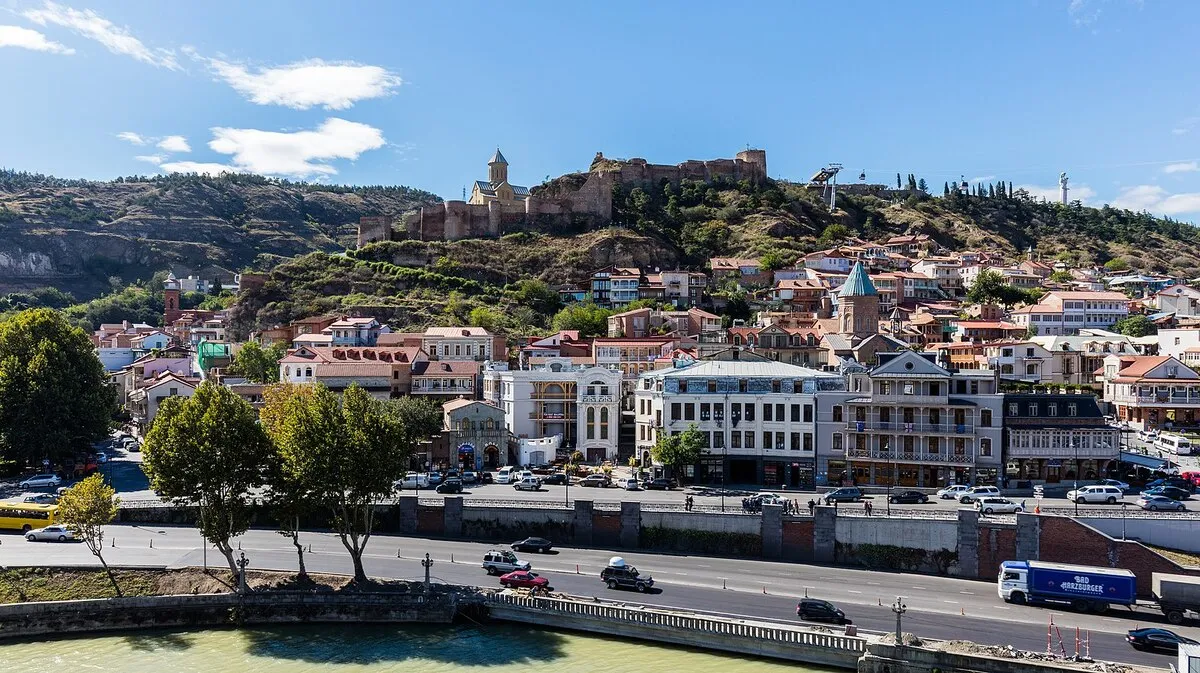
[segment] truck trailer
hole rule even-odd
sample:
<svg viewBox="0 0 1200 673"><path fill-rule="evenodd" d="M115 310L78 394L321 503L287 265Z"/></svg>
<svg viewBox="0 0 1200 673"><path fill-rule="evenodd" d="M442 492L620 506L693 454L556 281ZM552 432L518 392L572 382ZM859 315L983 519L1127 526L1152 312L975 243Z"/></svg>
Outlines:
<svg viewBox="0 0 1200 673"><path fill-rule="evenodd" d="M1171 624L1178 625L1189 619L1195 619L1200 612L1200 577L1159 573L1152 573L1152 592L1159 608Z"/></svg>
<svg viewBox="0 0 1200 673"><path fill-rule="evenodd" d="M1132 571L1116 568L1083 566L1031 561L1006 561L1001 564L998 580L998 594L1004 601L1020 604L1056 603L1069 605L1076 611L1092 610L1102 612L1112 605L1133 606L1136 602L1136 577Z"/></svg>

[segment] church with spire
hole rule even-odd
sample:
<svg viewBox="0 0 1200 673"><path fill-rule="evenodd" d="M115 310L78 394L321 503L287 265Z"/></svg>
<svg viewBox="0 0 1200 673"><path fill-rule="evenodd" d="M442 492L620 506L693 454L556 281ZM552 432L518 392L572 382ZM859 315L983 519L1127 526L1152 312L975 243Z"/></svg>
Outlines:
<svg viewBox="0 0 1200 673"><path fill-rule="evenodd" d="M485 205L492 201L498 201L504 205L524 203L529 195L529 187L512 185L508 182L508 163L498 147L488 163L488 181L475 181L468 203L476 205Z"/></svg>
<svg viewBox="0 0 1200 673"><path fill-rule="evenodd" d="M829 352L829 362L851 363L872 366L878 361L877 354L881 352L896 352L907 349L908 344L890 334L882 333L880 322L881 318L880 299L878 291L861 262L856 262L837 294L837 315L834 319L818 321L825 333L822 344Z"/></svg>

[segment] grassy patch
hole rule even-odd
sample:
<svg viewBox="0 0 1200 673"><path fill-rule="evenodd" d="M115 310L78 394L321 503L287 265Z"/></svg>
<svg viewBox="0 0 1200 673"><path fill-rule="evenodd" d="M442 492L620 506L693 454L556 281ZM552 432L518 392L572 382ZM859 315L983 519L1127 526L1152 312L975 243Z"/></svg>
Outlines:
<svg viewBox="0 0 1200 673"><path fill-rule="evenodd" d="M115 597L116 593L106 573L101 570L68 570L49 568L23 568L0 571L0 603L8 603L108 598ZM125 596L140 596L155 595L157 587L157 571L115 571L118 582Z"/></svg>
<svg viewBox="0 0 1200 673"><path fill-rule="evenodd" d="M1148 545L1144 545L1147 547L1167 558L1183 566L1200 566L1200 555L1187 552Z"/></svg>

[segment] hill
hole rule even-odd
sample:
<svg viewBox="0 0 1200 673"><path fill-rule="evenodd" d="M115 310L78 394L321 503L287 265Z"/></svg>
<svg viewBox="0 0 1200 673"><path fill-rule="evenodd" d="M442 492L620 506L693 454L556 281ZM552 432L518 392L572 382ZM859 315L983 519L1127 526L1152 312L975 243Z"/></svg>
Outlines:
<svg viewBox="0 0 1200 673"><path fill-rule="evenodd" d="M123 178L106 182L65 179L0 170L0 293L53 286L86 298L168 268L212 277L214 273L233 274L247 267L266 268L279 260L316 251L339 251L353 245L359 216L370 214L400 215L409 209L438 201L434 195L405 187L349 187L289 182L250 175L228 174L217 177L186 175Z"/></svg>

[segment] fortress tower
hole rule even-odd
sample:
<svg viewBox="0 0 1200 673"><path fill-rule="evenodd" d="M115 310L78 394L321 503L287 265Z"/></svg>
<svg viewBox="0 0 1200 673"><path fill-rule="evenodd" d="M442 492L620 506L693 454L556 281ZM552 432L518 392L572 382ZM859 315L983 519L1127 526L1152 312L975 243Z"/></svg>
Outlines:
<svg viewBox="0 0 1200 673"><path fill-rule="evenodd" d="M761 149L746 149L737 153L735 159L745 164L742 168L742 172L748 175L752 181L766 180L767 176L766 151Z"/></svg>

